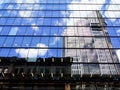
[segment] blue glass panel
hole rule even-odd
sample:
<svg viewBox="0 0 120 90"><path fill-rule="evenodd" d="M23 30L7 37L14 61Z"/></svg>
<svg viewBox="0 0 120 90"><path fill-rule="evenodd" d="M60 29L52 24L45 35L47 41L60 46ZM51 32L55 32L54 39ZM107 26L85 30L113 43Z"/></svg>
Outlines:
<svg viewBox="0 0 120 90"><path fill-rule="evenodd" d="M50 31L51 33L50 29L51 31L50 27L42 27L42 33L40 34L45 35L50 35Z"/></svg>
<svg viewBox="0 0 120 90"><path fill-rule="evenodd" d="M59 17L60 15L60 11L51 11L52 13L52 17Z"/></svg>
<svg viewBox="0 0 120 90"><path fill-rule="evenodd" d="M56 40L58 47L62 48L63 44L62 41L63 43L63 37L56 37Z"/></svg>
<svg viewBox="0 0 120 90"><path fill-rule="evenodd" d="M51 33L50 31L51 35L57 35L59 31L57 30L60 28L56 27L51 27L50 30L51 28Z"/></svg>
<svg viewBox="0 0 120 90"><path fill-rule="evenodd" d="M50 37L41 37L41 38L40 42L47 45L48 47L49 42L48 44L49 38Z"/></svg>
<svg viewBox="0 0 120 90"><path fill-rule="evenodd" d="M49 37L49 47L51 47L55 45L54 37Z"/></svg>
<svg viewBox="0 0 120 90"><path fill-rule="evenodd" d="M10 14L11 13L8 13L7 9L4 13L4 17L8 17Z"/></svg>
<svg viewBox="0 0 120 90"><path fill-rule="evenodd" d="M61 19L57 18L51 18L51 26L60 26L62 24L58 21Z"/></svg>
<svg viewBox="0 0 120 90"><path fill-rule="evenodd" d="M21 25L30 25L32 23L30 22L32 18L22 18L21 23Z"/></svg>
<svg viewBox="0 0 120 90"><path fill-rule="evenodd" d="M36 47L38 43L39 45L41 38L42 37L33 37L31 41L30 47L31 46L32 47Z"/></svg>
<svg viewBox="0 0 120 90"><path fill-rule="evenodd" d="M118 38L111 38L112 43L114 48L120 48L120 39Z"/></svg>
<svg viewBox="0 0 120 90"><path fill-rule="evenodd" d="M45 16L45 11L35 11L38 12L37 15L37 17L41 17L41 18Z"/></svg>
<svg viewBox="0 0 120 90"><path fill-rule="evenodd" d="M3 48L4 49L0 49L0 57L7 57L9 53L9 50L11 49L7 49Z"/></svg>
<svg viewBox="0 0 120 90"><path fill-rule="evenodd" d="M0 37L0 47L2 47L4 42L5 42L6 38L7 37Z"/></svg>
<svg viewBox="0 0 120 90"><path fill-rule="evenodd" d="M10 57L18 57L18 54L16 52L17 49L10 49L10 51L8 55Z"/></svg>
<svg viewBox="0 0 120 90"><path fill-rule="evenodd" d="M25 35L33 35L34 31L38 28L34 27L27 27L25 33Z"/></svg>
<svg viewBox="0 0 120 90"><path fill-rule="evenodd" d="M51 23L51 18L44 18L44 23L42 24L47 25L49 25L50 27Z"/></svg>
<svg viewBox="0 0 120 90"><path fill-rule="evenodd" d="M57 53L58 53L57 57L63 57L63 49L57 49Z"/></svg>
<svg viewBox="0 0 120 90"><path fill-rule="evenodd" d="M14 39L14 37L7 37L5 43L4 42L4 47L11 47L13 43Z"/></svg>
<svg viewBox="0 0 120 90"><path fill-rule="evenodd" d="M8 18L6 22L6 25L13 25L15 18Z"/></svg>
<svg viewBox="0 0 120 90"><path fill-rule="evenodd" d="M64 5L60 5L59 8L61 10L66 10L66 8L67 10L66 5L62 4Z"/></svg>
<svg viewBox="0 0 120 90"><path fill-rule="evenodd" d="M48 10L52 10L53 9L53 5L51 4L50 6L49 4L45 6L47 7L44 9Z"/></svg>
<svg viewBox="0 0 120 90"><path fill-rule="evenodd" d="M15 18L13 25L20 25L22 20L22 18Z"/></svg>
<svg viewBox="0 0 120 90"><path fill-rule="evenodd" d="M7 20L7 18L0 18L0 25L5 25Z"/></svg>
<svg viewBox="0 0 120 90"><path fill-rule="evenodd" d="M1 30L1 35L8 35L9 31L10 31L10 27L3 27L2 32Z"/></svg>
<svg viewBox="0 0 120 90"><path fill-rule="evenodd" d="M2 27L0 27L0 34L2 30Z"/></svg>
<svg viewBox="0 0 120 90"><path fill-rule="evenodd" d="M18 11L14 10L11 10L10 15L8 16L13 17L18 17L19 14Z"/></svg>
<svg viewBox="0 0 120 90"><path fill-rule="evenodd" d="M4 11L2 10L0 10L0 17L3 16Z"/></svg>
<svg viewBox="0 0 120 90"><path fill-rule="evenodd" d="M2 9L7 9L5 8L9 5L7 4L2 4L1 10Z"/></svg>
<svg viewBox="0 0 120 90"><path fill-rule="evenodd" d="M52 13L51 11L45 11L45 17L51 17Z"/></svg>
<svg viewBox="0 0 120 90"><path fill-rule="evenodd" d="M37 18L36 23L36 25L45 25L43 23L44 19L45 18Z"/></svg>
<svg viewBox="0 0 120 90"><path fill-rule="evenodd" d="M36 17L40 17L38 15L38 11L34 11L32 15L32 16Z"/></svg>
<svg viewBox="0 0 120 90"><path fill-rule="evenodd" d="M26 28L27 27L19 27L19 29L17 33L17 35L24 35Z"/></svg>
<svg viewBox="0 0 120 90"><path fill-rule="evenodd" d="M22 43L23 39L23 37L15 37L14 44L13 42L13 47L20 47Z"/></svg>
<svg viewBox="0 0 120 90"><path fill-rule="evenodd" d="M31 42L32 37L24 37L22 45L22 47L29 47Z"/></svg>

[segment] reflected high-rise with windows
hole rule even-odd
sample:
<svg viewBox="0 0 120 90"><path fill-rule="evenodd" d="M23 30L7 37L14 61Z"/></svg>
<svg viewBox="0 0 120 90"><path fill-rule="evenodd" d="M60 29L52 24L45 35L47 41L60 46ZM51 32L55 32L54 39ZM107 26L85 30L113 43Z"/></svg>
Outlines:
<svg viewBox="0 0 120 90"><path fill-rule="evenodd" d="M78 74L97 74L104 75L102 74L114 75L119 74L119 69L117 65L112 65L107 63L113 63L118 62L118 59L115 53L115 51L108 49L111 48L112 48L112 44L109 37L108 38L108 33L106 29L107 24L105 22L104 17L103 19L99 11L91 11L90 15L89 13L90 18L82 18L76 21L75 23L75 27L69 27L65 30L63 34L64 35L63 42L63 46L68 49L64 49L63 52L63 56L70 56L74 57L73 62L76 63L72 65L71 68L71 74L75 75Z"/></svg>

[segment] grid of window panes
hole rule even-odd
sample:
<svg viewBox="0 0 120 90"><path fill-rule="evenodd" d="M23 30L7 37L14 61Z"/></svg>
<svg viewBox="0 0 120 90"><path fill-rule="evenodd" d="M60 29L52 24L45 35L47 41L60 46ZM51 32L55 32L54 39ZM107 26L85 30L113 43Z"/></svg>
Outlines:
<svg viewBox="0 0 120 90"><path fill-rule="evenodd" d="M71 56L75 58L73 62L78 64L72 65L73 74L85 74L89 73L96 74L100 73L103 74L119 74L120 44L120 3L115 0L109 1L104 2L103 0L99 1L95 1L93 2L89 0L85 2L81 1L63 0L35 0L31 1L25 0L18 1L2 0L0 3L0 57L19 57L26 58L30 61L36 61L36 58L43 57L41 58L52 57L64 57ZM96 10L103 16L101 17L93 15ZM80 63L88 63L92 61L93 65L83 64ZM93 27L92 24L96 24ZM101 22L104 21L104 24Z"/></svg>

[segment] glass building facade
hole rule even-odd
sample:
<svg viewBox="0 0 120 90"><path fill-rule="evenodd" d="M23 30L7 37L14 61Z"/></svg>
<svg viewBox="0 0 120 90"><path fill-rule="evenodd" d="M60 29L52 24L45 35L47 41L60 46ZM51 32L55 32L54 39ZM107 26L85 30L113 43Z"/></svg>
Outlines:
<svg viewBox="0 0 120 90"><path fill-rule="evenodd" d="M119 13L120 7L120 2L117 0L99 0L101 1L95 0L12 0L14 1L8 0L1 0L0 3L0 62L4 58L25 58L29 62L36 62L40 58L49 58L54 57L61 58L61 62L63 57L73 57L73 62L71 66L71 72L67 73L72 77L80 77L76 79L81 82L71 83L71 89L80 90L80 89L85 90L88 88L86 86L94 88L91 90L99 90L99 87L105 90L109 87L108 90L112 90L115 85L112 83L108 84L108 81L99 84L97 81L93 84L93 82L86 83L80 79L85 75L92 76L96 75L99 76L104 76L110 77L114 76L115 80L120 74L120 11ZM0 69L0 72L2 72L2 69ZM119 83L119 81L118 86L120 86Z"/></svg>

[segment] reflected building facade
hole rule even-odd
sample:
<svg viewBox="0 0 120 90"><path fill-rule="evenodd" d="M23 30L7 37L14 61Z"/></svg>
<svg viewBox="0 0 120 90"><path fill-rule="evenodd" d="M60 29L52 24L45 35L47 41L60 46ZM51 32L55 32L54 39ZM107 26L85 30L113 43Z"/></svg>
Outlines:
<svg viewBox="0 0 120 90"><path fill-rule="evenodd" d="M112 0L108 0L104 3L102 3L106 0L44 0L1 0L0 5L0 90L6 90L10 89L15 90L20 90L24 89L31 90L89 90L119 90L120 82L120 63L117 58L115 51L120 49L120 39L116 32L120 27L120 23L119 21L120 15L114 15L120 13L118 8L120 4L116 3ZM117 22L110 22L110 20ZM111 1L113 2L107 3ZM109 9L105 7L111 8ZM117 17L118 21L116 19Z"/></svg>
<svg viewBox="0 0 120 90"><path fill-rule="evenodd" d="M117 74L119 73L119 69L116 65L106 64L109 63L113 63L118 62L117 55L116 57L115 51L113 51L107 48L112 48L112 44L109 37L108 36L107 38L108 34L106 27L107 23L106 25L104 18L103 19L99 11L91 11L90 15L89 13L90 18L85 18L77 20L75 24L75 27L69 27L65 30L63 34L64 36L63 43L63 47L68 48L63 50L63 56L71 56L74 58L73 61L74 64L71 66L71 73L72 75L87 74L102 74L100 75L107 74L109 75L114 74L112 75ZM89 64L90 63L92 64Z"/></svg>

